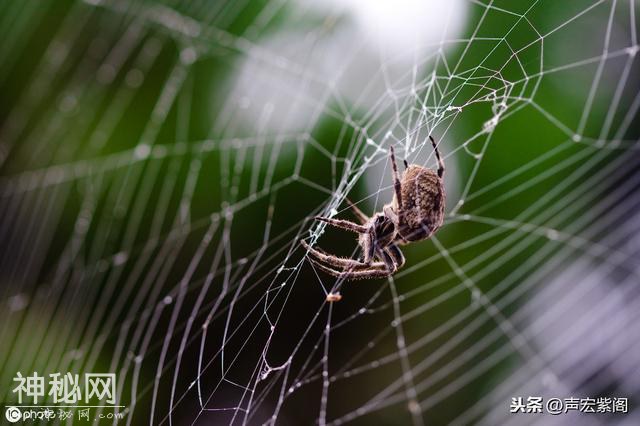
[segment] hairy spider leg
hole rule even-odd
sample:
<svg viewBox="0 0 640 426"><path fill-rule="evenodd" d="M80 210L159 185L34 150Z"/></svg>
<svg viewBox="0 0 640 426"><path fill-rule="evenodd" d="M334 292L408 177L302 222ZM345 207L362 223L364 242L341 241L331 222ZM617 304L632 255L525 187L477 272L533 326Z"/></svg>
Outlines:
<svg viewBox="0 0 640 426"><path fill-rule="evenodd" d="M405 258L402 252L399 247L395 244L392 244L385 248L387 252L393 259L397 269L401 268L405 263Z"/></svg>
<svg viewBox="0 0 640 426"><path fill-rule="evenodd" d="M337 265L327 264L323 263L319 260L313 257L309 257L310 262L314 265L317 266L331 269L339 273L344 272L354 272L366 270L371 270L388 271L387 265L383 262L376 262L370 265L354 266L349 267L344 269Z"/></svg>
<svg viewBox="0 0 640 426"><path fill-rule="evenodd" d="M384 262L386 268L390 275L396 272L397 270L397 266L394 261L390 254L388 253L386 249L382 249L379 251L379 255Z"/></svg>
<svg viewBox="0 0 640 426"><path fill-rule="evenodd" d="M338 219L327 218L319 216L314 216L315 219L329 224L336 227L357 233L366 233L369 229L365 226L356 224L350 221Z"/></svg>
<svg viewBox="0 0 640 426"><path fill-rule="evenodd" d="M367 237L367 243L363 249L367 251L364 253L366 263L370 263L373 261L376 251L376 238L375 231L372 226L369 230Z"/></svg>
<svg viewBox="0 0 640 426"><path fill-rule="evenodd" d="M384 263L378 262L371 264L367 264L354 259L344 258L329 254L319 249L311 248L306 241L302 240L300 241L304 248L308 250L309 254L316 260L324 262L332 266L346 269L351 268L359 269L371 267L385 267Z"/></svg>
<svg viewBox="0 0 640 426"><path fill-rule="evenodd" d="M436 143L434 139L431 135L429 135L429 139L431 140L438 163L439 167L437 171L438 176L442 179L445 170L445 166L443 161L441 157Z"/></svg>
<svg viewBox="0 0 640 426"><path fill-rule="evenodd" d="M389 150L390 154L390 158L392 165L392 170L394 185L394 189L398 205L398 209L402 211L402 206L401 183L398 171L396 162L394 148L392 144Z"/></svg>
<svg viewBox="0 0 640 426"><path fill-rule="evenodd" d="M360 223L364 225L370 218L364 213L348 198L346 198L347 203L354 213L360 222Z"/></svg>
<svg viewBox="0 0 640 426"><path fill-rule="evenodd" d="M419 228L412 230L410 233L403 236L403 244L414 241L424 239L428 235L432 233L429 227L423 224Z"/></svg>
<svg viewBox="0 0 640 426"><path fill-rule="evenodd" d="M324 272L334 276L338 278L345 279L369 279L389 277L390 273L386 268L386 265L383 269L371 268L357 270L345 271L339 271L326 266L318 262L311 259L315 266Z"/></svg>

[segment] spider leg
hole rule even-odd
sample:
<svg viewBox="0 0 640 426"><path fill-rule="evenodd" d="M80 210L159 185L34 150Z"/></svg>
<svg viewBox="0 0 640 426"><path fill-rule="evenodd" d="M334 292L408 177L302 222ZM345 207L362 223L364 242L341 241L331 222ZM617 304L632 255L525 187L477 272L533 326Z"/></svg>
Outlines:
<svg viewBox="0 0 640 426"><path fill-rule="evenodd" d="M357 265L350 265L346 268L342 268L340 264L332 264L331 261L324 263L322 261L311 256L308 258L311 263L316 266L330 269L334 269L335 271L340 273L345 272L356 272L364 270L388 271L386 264L383 262L376 262L370 265L363 264ZM344 260L339 258L338 258L340 260Z"/></svg>
<svg viewBox="0 0 640 426"><path fill-rule="evenodd" d="M384 250L392 257L397 269L401 268L405 263L405 258L402 252L399 247L395 244L391 244Z"/></svg>
<svg viewBox="0 0 640 426"><path fill-rule="evenodd" d="M383 261L389 274L390 275L396 272L398 268L396 263L395 263L393 258L388 252L386 248L379 251L379 255Z"/></svg>
<svg viewBox="0 0 640 426"><path fill-rule="evenodd" d="M409 240L410 241L415 241L424 239L431 235L433 233L427 225L423 224L420 226L421 227L414 230L410 233L408 235L404 235L404 238Z"/></svg>
<svg viewBox="0 0 640 426"><path fill-rule="evenodd" d="M323 265L319 263L313 259L311 259L313 263L316 267L324 272L336 277L348 280L367 279L382 278L387 277L392 274L384 267L383 269L371 268L347 271L341 271L333 269L327 266Z"/></svg>
<svg viewBox="0 0 640 426"><path fill-rule="evenodd" d="M353 259L345 258L329 254L321 250L310 247L304 240L300 240L301 243L305 249L307 249L312 258L311 260L315 260L326 263L332 266L345 269L353 268L358 269L373 267L385 267L384 263L380 262L369 264Z"/></svg>
<svg viewBox="0 0 640 426"><path fill-rule="evenodd" d="M401 182L400 180L396 162L394 148L392 144L389 149L392 168L394 185L394 189L399 210L402 211L402 205Z"/></svg>
<svg viewBox="0 0 640 426"><path fill-rule="evenodd" d="M443 175L445 170L445 166L443 160L442 160L436 143L434 139L431 135L429 135L429 139L431 140L434 150L438 163L439 167L437 173L441 179Z"/></svg>
<svg viewBox="0 0 640 426"><path fill-rule="evenodd" d="M315 219L326 223L333 226L343 229L357 233L366 233L369 229L365 226L356 224L352 222L346 220L327 218L319 216L314 216Z"/></svg>
<svg viewBox="0 0 640 426"><path fill-rule="evenodd" d="M359 219L360 223L364 225L369 219L369 217L358 208L350 199L346 198L346 200L349 206L353 211L356 217Z"/></svg>
<svg viewBox="0 0 640 426"><path fill-rule="evenodd" d="M360 239L361 245L363 251L364 259L365 263L370 264L374 258L375 252L375 241L373 231L371 228L367 233L363 234Z"/></svg>
<svg viewBox="0 0 640 426"><path fill-rule="evenodd" d="M393 222L398 223L399 219L397 214L392 207L391 204L388 204L383 207L383 211L386 216L390 218Z"/></svg>

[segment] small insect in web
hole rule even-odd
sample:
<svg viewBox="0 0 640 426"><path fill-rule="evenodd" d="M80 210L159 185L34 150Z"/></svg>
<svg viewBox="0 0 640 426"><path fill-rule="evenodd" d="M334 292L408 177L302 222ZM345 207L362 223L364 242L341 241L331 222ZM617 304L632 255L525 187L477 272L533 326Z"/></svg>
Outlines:
<svg viewBox="0 0 640 426"><path fill-rule="evenodd" d="M405 264L405 258L399 246L427 239L433 235L441 226L444 218L445 196L443 178L445 167L434 139L429 135L438 163L438 169L434 170L415 164L407 165L400 179L397 167L393 145L389 149L394 185L394 195L392 201L384 206L382 210L369 217L348 200L349 204L360 224L345 220L317 216L314 218L333 226L359 234L358 242L363 254L363 260L340 257L311 247L302 239L301 244L308 250L312 263L326 273L346 280L382 278L390 276Z"/></svg>

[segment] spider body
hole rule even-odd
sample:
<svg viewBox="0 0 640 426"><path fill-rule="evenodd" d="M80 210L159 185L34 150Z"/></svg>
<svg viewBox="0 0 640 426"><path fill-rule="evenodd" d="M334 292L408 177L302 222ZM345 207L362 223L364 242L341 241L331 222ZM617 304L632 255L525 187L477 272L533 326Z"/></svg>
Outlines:
<svg viewBox="0 0 640 426"><path fill-rule="evenodd" d="M353 204L348 202L361 224L357 224L346 220L319 217L315 218L333 226L358 233L358 241L363 253L363 261L335 256L310 247L305 241L300 241L311 255L311 261L320 269L339 278L350 279L382 278L394 274L406 261L398 246L430 238L443 223L444 216L445 196L443 177L445 168L434 139L430 136L439 166L437 171L414 164L407 166L400 179L395 159L394 148L390 147L390 158L392 166L394 185L394 195L392 201L384 206L381 212L375 213L372 217L368 217Z"/></svg>
<svg viewBox="0 0 640 426"><path fill-rule="evenodd" d="M417 165L410 165L402 176L402 186L403 214L399 218L397 233L405 242L412 242L427 239L442 225L444 217L445 193L442 178L433 170ZM395 208L398 212L396 197L394 196Z"/></svg>

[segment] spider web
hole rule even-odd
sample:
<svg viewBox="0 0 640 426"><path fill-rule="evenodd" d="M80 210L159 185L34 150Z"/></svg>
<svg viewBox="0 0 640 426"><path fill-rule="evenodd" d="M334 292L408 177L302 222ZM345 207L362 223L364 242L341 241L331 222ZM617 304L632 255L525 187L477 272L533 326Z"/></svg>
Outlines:
<svg viewBox="0 0 640 426"><path fill-rule="evenodd" d="M0 78L5 97L2 107L0 205L0 303L0 387L4 401L13 401L10 385L16 372L115 372L125 424L488 424L573 423L578 412L555 417L508 414L511 397L628 397L630 413L623 417L607 414L581 416L580 423L637 422L640 387L638 313L640 309L638 112L637 5L636 1L522 2L464 0L451 3L427 22L438 31L408 44L398 28L389 36L383 29L389 14L374 22L376 47L359 35L357 2L317 4L306 2L133 2L95 0L83 2L4 2ZM315 214L351 219L346 197L370 215L392 198L388 146L409 162L436 167L428 135L436 137L446 165L447 206L444 226L430 240L403 247L408 263L390 279L344 283L313 268L299 239L337 255L358 256L354 239L310 219ZM340 291L343 300L327 304L326 295Z"/></svg>

